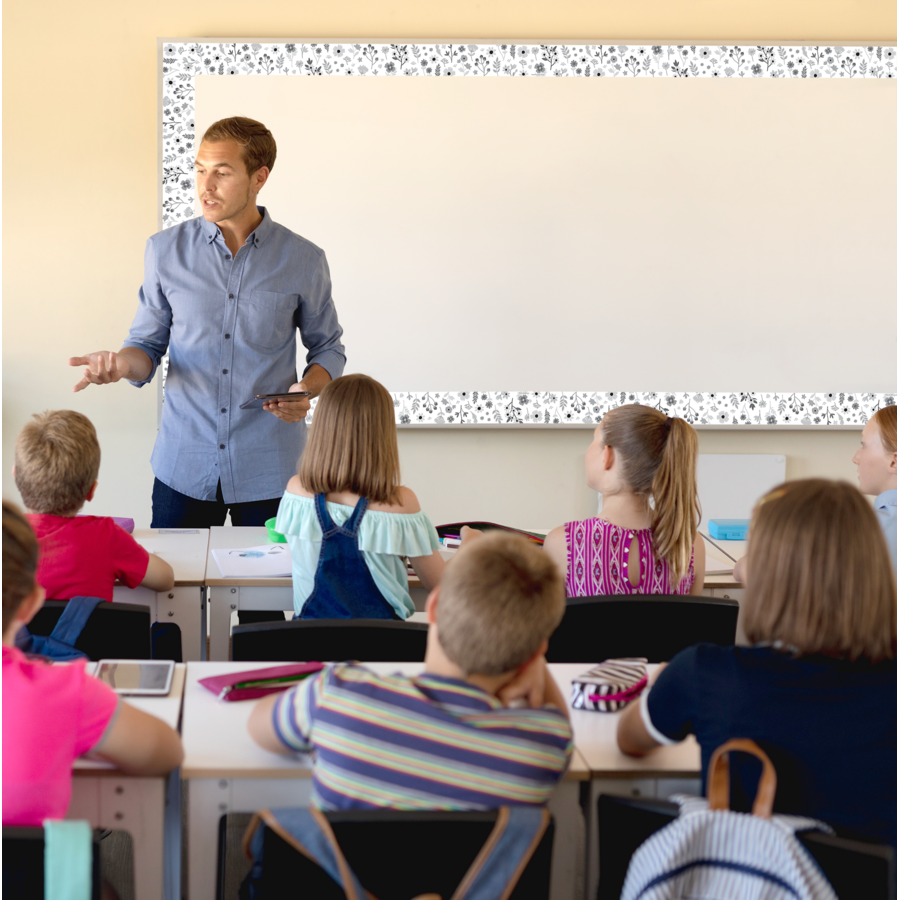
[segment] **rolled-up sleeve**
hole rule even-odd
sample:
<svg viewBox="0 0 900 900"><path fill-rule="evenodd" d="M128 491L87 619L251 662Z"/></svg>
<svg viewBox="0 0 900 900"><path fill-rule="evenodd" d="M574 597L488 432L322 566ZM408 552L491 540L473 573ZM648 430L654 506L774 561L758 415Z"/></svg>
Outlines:
<svg viewBox="0 0 900 900"><path fill-rule="evenodd" d="M154 242L152 238L147 241L144 264L144 279L139 292L139 306L127 338L122 347L134 347L146 353L150 359L152 366L149 376L145 380L129 382L137 387L141 387L151 381L168 348L172 315L171 307L163 292L159 277Z"/></svg>
<svg viewBox="0 0 900 900"><path fill-rule="evenodd" d="M343 333L332 298L330 273L325 254L320 252L317 265L311 276L307 294L301 298L297 313L297 322L303 344L307 349L305 373L314 364L322 366L334 380L342 374L346 362L345 349L341 339Z"/></svg>

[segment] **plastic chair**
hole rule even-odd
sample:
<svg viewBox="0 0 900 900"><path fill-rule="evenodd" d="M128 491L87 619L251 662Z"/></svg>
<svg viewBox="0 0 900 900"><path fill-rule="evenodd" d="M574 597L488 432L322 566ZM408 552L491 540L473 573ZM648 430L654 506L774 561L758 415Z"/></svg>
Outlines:
<svg viewBox="0 0 900 900"><path fill-rule="evenodd" d="M665 801L610 796L601 794L598 798L598 833L600 853L598 900L619 900L631 856L646 839L677 817L678 805ZM869 900L896 900L896 853L891 847L811 832L797 835L800 841L815 859L841 899L862 898Z"/></svg>
<svg viewBox="0 0 900 900"><path fill-rule="evenodd" d="M2 826L2 900L44 900L44 829L40 827L20 827ZM93 833L92 900L99 900L101 893L101 872L99 843L102 831L95 829Z"/></svg>
<svg viewBox="0 0 900 900"><path fill-rule="evenodd" d="M547 662L599 662L607 659L627 657L645 657L652 663L667 661L684 648L700 642L710 642L722 645L734 645L739 607L736 600L693 596L667 595L620 595L569 599L563 620L550 639Z"/></svg>
<svg viewBox="0 0 900 900"><path fill-rule="evenodd" d="M291 662L356 660L362 662L420 662L424 661L428 626L426 624L374 619L300 619L291 621L236 626L232 633L232 659L236 661L286 661Z"/></svg>
<svg viewBox="0 0 900 900"><path fill-rule="evenodd" d="M380 900L405 900L426 893L436 893L445 898L450 898L495 825L497 812L412 812L386 810L336 811L326 815L344 855L366 889ZM300 895L318 900L343 900L345 895L326 873L288 844L272 830L265 827L262 898L277 898ZM510 900L548 900L554 825L552 818L541 841L510 896ZM219 872L216 897L223 898L225 815L220 820Z"/></svg>
<svg viewBox="0 0 900 900"><path fill-rule="evenodd" d="M134 604L104 602L99 604L90 617L75 644L76 648L95 661L106 658L127 659L151 659L151 633L150 612L148 607ZM47 601L28 625L31 634L49 636L66 606L66 601Z"/></svg>

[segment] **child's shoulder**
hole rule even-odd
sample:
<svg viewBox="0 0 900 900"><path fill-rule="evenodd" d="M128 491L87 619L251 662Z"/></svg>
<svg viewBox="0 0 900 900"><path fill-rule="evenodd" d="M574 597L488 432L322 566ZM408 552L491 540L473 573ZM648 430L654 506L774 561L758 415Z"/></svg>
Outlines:
<svg viewBox="0 0 900 900"><path fill-rule="evenodd" d="M304 487L298 475L294 475L289 481L286 487L286 493L308 498L312 498L314 495Z"/></svg>
<svg viewBox="0 0 900 900"><path fill-rule="evenodd" d="M386 512L404 514L414 514L421 511L421 507L415 494L409 487L401 486L398 491L396 502L391 504L377 503L371 503L368 508L372 511Z"/></svg>

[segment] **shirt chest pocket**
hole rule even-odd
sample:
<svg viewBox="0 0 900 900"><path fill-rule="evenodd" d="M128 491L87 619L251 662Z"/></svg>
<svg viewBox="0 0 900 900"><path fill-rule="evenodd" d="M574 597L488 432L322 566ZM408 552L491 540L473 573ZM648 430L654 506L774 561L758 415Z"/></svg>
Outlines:
<svg viewBox="0 0 900 900"><path fill-rule="evenodd" d="M298 295L258 290L252 290L248 301L240 306L238 321L238 337L243 343L260 350L274 351L294 342L294 318L298 305L299 299Z"/></svg>

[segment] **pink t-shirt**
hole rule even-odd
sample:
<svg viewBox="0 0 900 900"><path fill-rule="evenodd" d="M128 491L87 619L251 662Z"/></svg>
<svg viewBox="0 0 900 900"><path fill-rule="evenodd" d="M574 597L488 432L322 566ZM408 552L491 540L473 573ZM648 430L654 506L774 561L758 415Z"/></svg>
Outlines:
<svg viewBox="0 0 900 900"><path fill-rule="evenodd" d="M67 664L54 664L28 659L20 650L3 646L2 654L2 825L40 826L44 818L64 818L71 798L72 763L75 759L97 745L105 733L117 709L118 697L109 687L86 673L84 661Z"/></svg>
<svg viewBox="0 0 900 900"><path fill-rule="evenodd" d="M150 554L109 517L85 516L70 517L45 514L29 514L28 518L39 542L40 554L36 580L46 591L47 599L68 600L75 596L99 597L107 601L112 601L116 578L131 588L137 587L146 575Z"/></svg>

